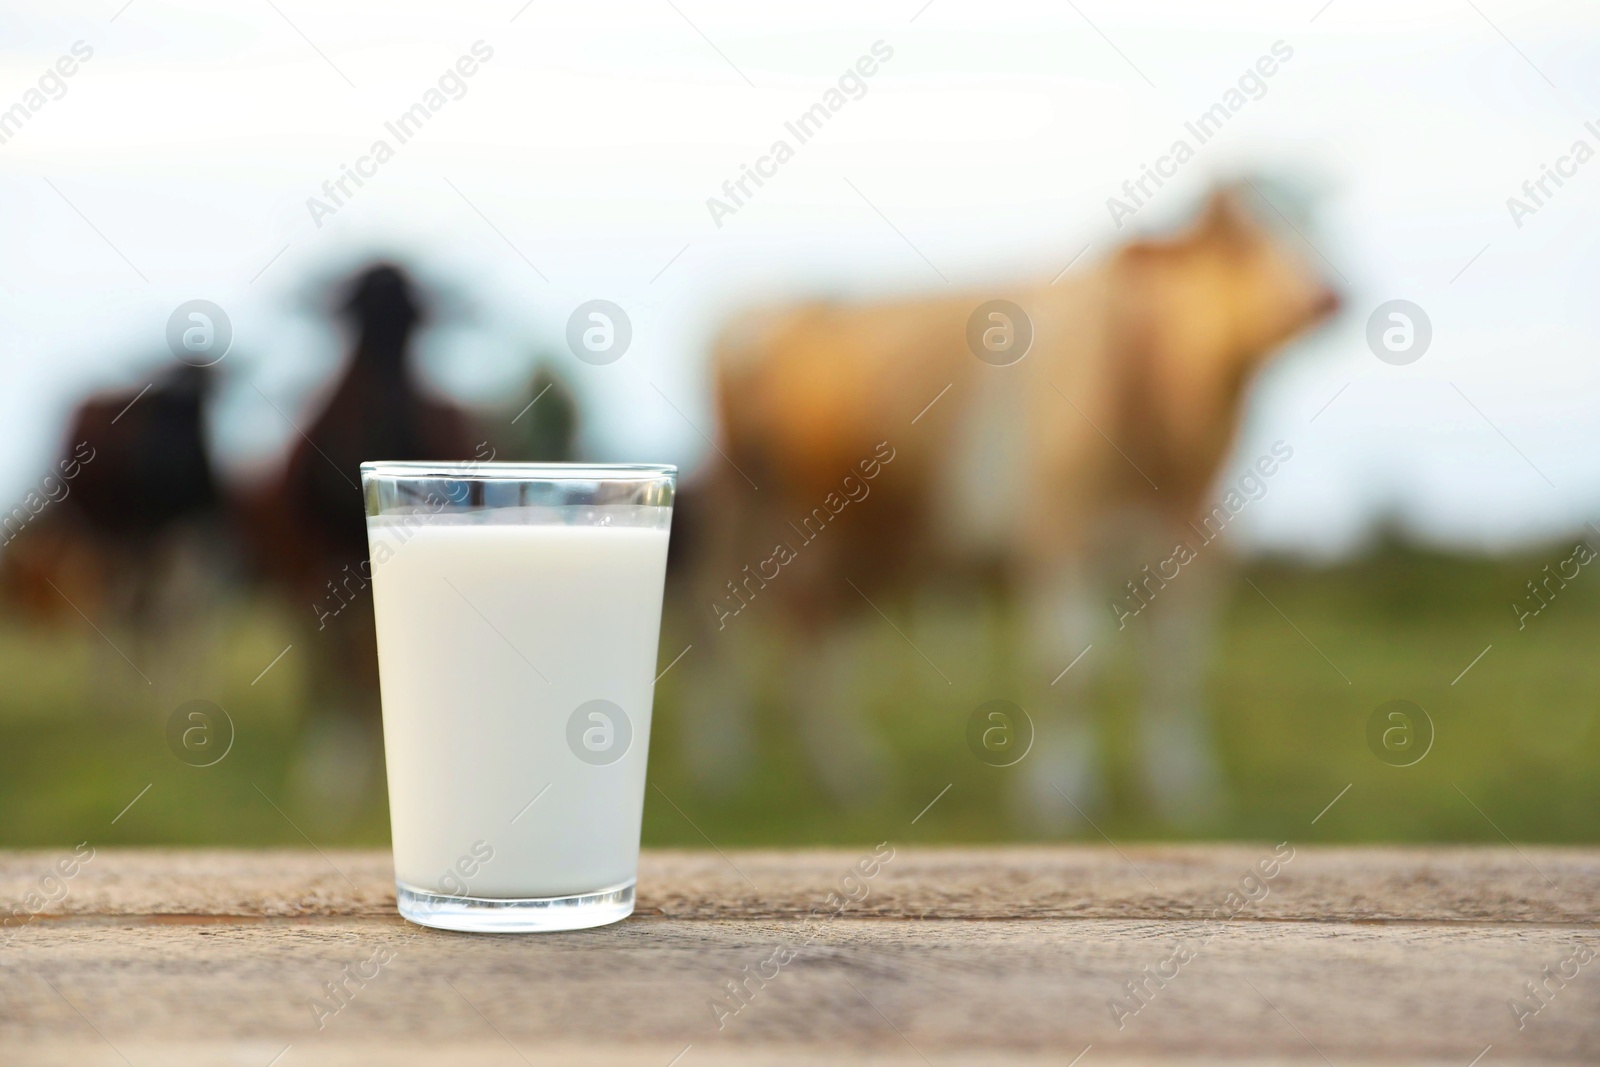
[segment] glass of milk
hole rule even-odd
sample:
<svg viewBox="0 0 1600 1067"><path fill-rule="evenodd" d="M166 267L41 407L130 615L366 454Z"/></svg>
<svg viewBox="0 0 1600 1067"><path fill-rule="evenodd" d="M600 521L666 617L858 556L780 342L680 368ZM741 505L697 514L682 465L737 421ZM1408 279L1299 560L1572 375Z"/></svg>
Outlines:
<svg viewBox="0 0 1600 1067"><path fill-rule="evenodd" d="M415 923L463 932L568 930L615 922L632 913L675 468L656 465L371 462L361 465L368 529L398 906Z"/></svg>

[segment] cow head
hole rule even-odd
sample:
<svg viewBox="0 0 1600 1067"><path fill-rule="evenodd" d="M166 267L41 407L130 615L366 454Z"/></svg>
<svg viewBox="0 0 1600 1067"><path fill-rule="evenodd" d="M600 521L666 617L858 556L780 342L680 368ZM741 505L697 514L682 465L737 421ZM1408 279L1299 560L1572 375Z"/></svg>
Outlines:
<svg viewBox="0 0 1600 1067"><path fill-rule="evenodd" d="M1161 470L1184 490L1162 494L1171 506L1187 508L1206 488L1236 431L1244 389L1253 374L1280 346L1338 310L1339 298L1323 279L1304 240L1291 231L1281 234L1258 219L1274 212L1263 202L1259 215L1244 207L1239 190L1225 189L1214 193L1190 228L1168 239L1137 242L1125 247L1112 264L1113 326L1127 433L1150 466Z"/></svg>
<svg viewBox="0 0 1600 1067"><path fill-rule="evenodd" d="M1314 251L1298 233L1282 233L1264 226L1258 219L1277 211L1261 197L1260 213L1253 213L1243 205L1249 194L1237 189L1225 189L1211 195L1188 241L1197 253L1213 262L1227 312L1236 356L1251 369L1284 343L1339 310L1340 296L1326 283L1316 265Z"/></svg>
<svg viewBox="0 0 1600 1067"><path fill-rule="evenodd" d="M357 358L388 366L400 366L406 358L408 341L415 328L426 319L425 308L415 286L403 268L389 263L379 263L367 268L347 283L345 300L340 310L357 332Z"/></svg>
<svg viewBox="0 0 1600 1067"><path fill-rule="evenodd" d="M1337 311L1339 295L1325 283L1304 240L1293 232L1281 233L1258 220L1275 210L1262 199L1259 213L1246 208L1243 201L1254 193L1247 187L1214 191L1191 228L1167 240L1137 242L1121 252L1118 301L1140 325L1144 343L1154 348L1161 371L1184 379L1198 373L1211 380L1227 379L1238 385L1281 345Z"/></svg>

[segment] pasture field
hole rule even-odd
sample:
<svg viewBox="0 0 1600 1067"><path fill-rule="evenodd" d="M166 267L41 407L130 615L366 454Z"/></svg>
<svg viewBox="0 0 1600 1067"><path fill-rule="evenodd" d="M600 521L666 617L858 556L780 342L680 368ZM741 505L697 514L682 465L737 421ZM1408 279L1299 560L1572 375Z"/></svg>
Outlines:
<svg viewBox="0 0 1600 1067"><path fill-rule="evenodd" d="M1593 842L1600 839L1600 578L1586 569L1520 630L1512 602L1527 597L1526 583L1571 554L1571 545L1505 558L1462 558L1391 546L1357 562L1321 568L1271 561L1249 562L1228 585L1207 686L1231 793L1226 809L1194 826L1165 823L1143 805L1135 782L1130 714L1137 697L1132 658L1110 642L1097 697L1108 754L1109 797L1094 822L1112 840L1244 838L1320 842ZM251 682L296 633L277 610L249 600L228 605L208 626L205 693L172 693L144 680L82 623L48 632L0 625L0 847L138 844L334 845L387 842L387 810L381 786L356 807L332 812L294 794L289 770L301 708L301 661L293 650L255 685ZM741 785L715 790L692 775L683 757L684 671L670 670L659 685L644 826L646 844L699 847L893 841L978 843L1038 839L1006 806L1008 769L984 766L965 747L966 716L983 700L1006 695L1005 635L997 626L938 611L898 621L932 661L946 665L948 684L881 618L863 631L870 655L856 705L895 752L896 769L876 797L841 805L817 783L781 715L763 716L760 752ZM190 768L168 752L165 723L174 706L196 695L217 701L237 724L233 748L215 767ZM1379 704L1406 699L1425 707L1437 732L1432 750L1414 767L1390 767L1368 750L1367 721ZM662 641L662 667L689 642L682 620L669 619ZM1067 836L1099 841L1097 830L1082 826Z"/></svg>

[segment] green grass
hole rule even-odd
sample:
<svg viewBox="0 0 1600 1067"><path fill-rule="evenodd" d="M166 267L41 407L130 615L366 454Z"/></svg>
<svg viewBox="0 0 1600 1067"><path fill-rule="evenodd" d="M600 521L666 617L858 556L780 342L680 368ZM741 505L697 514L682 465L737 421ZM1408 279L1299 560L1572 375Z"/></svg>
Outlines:
<svg viewBox="0 0 1600 1067"><path fill-rule="evenodd" d="M1393 548L1363 561L1322 569L1257 562L1229 586L1207 685L1232 796L1225 812L1207 823L1182 828L1161 822L1142 804L1135 784L1130 719L1137 693L1133 659L1113 647L1096 696L1108 749L1110 801L1096 821L1115 840L1239 837L1301 841L1485 841L1592 842L1600 838L1600 667L1594 654L1600 619L1600 579L1585 571L1521 632L1510 604L1542 567L1569 554L1561 545L1546 552L1501 559L1458 558ZM387 813L380 786L362 807L337 817L295 798L288 781L302 707L301 658L291 653L255 686L250 681L295 635L281 616L256 604L236 604L198 628L209 642L193 692L164 691L143 681L95 632L79 625L48 631L0 627L0 846L167 844L305 845L386 843ZM896 753L889 789L869 803L841 806L819 786L782 715L762 715L759 761L739 789L726 796L696 781L680 754L688 671L671 671L659 688L644 825L646 843L684 846L849 843L883 839L964 842L1029 840L1005 804L1008 770L981 765L964 745L966 716L981 700L1009 694L1004 667L947 684L886 624L865 638L874 668L855 701ZM168 753L163 729L172 707L197 695L226 706L237 727L234 748L213 768L190 768ZM1388 767L1367 749L1365 725L1375 706L1397 697L1422 705L1436 724L1435 747L1415 767ZM972 651L975 632L992 651L1005 643L980 625L954 616L916 619L918 641L934 659ZM678 619L663 637L663 665L689 641ZM913 828L909 821L948 783L953 787ZM110 822L148 783L150 789L115 825ZM1315 816L1348 784L1351 789L1313 826ZM1456 685L1451 682L1490 644L1491 648Z"/></svg>

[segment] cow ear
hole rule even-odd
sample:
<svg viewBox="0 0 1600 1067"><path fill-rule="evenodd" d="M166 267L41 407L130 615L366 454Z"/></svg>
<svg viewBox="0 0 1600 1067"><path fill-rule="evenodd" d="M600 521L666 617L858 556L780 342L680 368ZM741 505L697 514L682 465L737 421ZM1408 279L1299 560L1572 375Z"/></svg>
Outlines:
<svg viewBox="0 0 1600 1067"><path fill-rule="evenodd" d="M1236 191L1224 188L1213 192L1208 198L1189 235L1191 243L1223 250L1243 250L1250 247L1255 233L1255 224L1247 207Z"/></svg>
<svg viewBox="0 0 1600 1067"><path fill-rule="evenodd" d="M1247 213L1234 189L1223 187L1210 193L1201 212L1198 224L1199 231L1210 233L1236 233L1245 229Z"/></svg>

